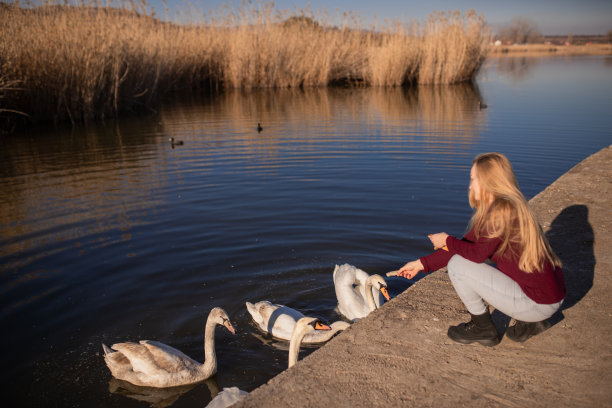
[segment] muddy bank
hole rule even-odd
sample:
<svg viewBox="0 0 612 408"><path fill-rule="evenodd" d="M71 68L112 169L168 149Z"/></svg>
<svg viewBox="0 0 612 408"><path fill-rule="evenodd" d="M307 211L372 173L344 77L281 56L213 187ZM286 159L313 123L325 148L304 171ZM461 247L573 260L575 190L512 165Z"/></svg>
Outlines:
<svg viewBox="0 0 612 408"><path fill-rule="evenodd" d="M612 289L612 262L610 252L612 218L612 145L584 160L530 201L555 250L562 260L569 293L561 312L553 318L554 327L524 343L515 343L504 337L498 346L490 348L477 345L460 345L446 338L447 326L469 319L444 270L431 274L385 305L351 327L324 346L249 394L235 407L311 407L468 406L472 407L501 406L517 407L528 406L592 407L612 406L612 345L609 339L612 334L612 309L607 301ZM503 334L511 321L499 312L493 312L498 330Z"/></svg>

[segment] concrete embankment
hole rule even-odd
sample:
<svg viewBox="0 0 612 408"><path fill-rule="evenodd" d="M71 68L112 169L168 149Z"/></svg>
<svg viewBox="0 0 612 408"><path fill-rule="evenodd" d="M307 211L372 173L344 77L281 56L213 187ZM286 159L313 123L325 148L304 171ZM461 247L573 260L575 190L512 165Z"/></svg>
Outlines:
<svg viewBox="0 0 612 408"><path fill-rule="evenodd" d="M327 344L252 392L235 407L397 407L412 406L455 407L459 406L480 407L498 406L521 407L612 407L612 310L609 299L612 295L612 259L610 248L612 240L612 145L584 160L531 200L531 204L550 240L551 244L563 262L568 294L561 312L552 319L554 324L549 330L523 343L515 343L505 337L497 347L457 344L447 338L446 332L449 325L469 319L444 270L432 273L386 304L333 339ZM493 316L499 332L504 333L510 321L498 311Z"/></svg>

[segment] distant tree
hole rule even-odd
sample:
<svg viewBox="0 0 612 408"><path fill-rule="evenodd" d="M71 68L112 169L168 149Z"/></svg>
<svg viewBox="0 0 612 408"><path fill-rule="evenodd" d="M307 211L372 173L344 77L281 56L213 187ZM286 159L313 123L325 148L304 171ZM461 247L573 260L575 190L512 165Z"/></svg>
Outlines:
<svg viewBox="0 0 612 408"><path fill-rule="evenodd" d="M320 24L313 19L313 18L305 16L292 16L281 23L285 27L297 27L312 28L316 29L320 28Z"/></svg>
<svg viewBox="0 0 612 408"><path fill-rule="evenodd" d="M535 23L528 19L523 17L516 17L507 25L502 27L499 31L499 36L502 41L520 44L540 42L542 38L542 36Z"/></svg>
<svg viewBox="0 0 612 408"><path fill-rule="evenodd" d="M606 34L607 39L608 43L612 43L612 30L609 30Z"/></svg>

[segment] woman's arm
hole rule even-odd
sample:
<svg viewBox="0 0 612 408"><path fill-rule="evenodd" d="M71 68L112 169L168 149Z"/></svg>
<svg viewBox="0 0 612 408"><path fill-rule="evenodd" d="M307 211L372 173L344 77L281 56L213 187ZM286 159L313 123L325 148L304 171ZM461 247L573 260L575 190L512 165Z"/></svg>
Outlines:
<svg viewBox="0 0 612 408"><path fill-rule="evenodd" d="M448 249L449 253L459 255L466 259L476 263L482 263L493 255L501 243L500 238L489 238L481 236L476 240L471 230L466 236L466 237L470 236L473 240L460 240L451 236L447 236L445 243Z"/></svg>

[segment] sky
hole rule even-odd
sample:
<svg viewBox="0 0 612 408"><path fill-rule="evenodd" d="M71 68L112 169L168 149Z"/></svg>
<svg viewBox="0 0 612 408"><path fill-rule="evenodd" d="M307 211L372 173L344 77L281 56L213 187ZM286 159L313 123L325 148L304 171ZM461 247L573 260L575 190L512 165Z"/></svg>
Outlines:
<svg viewBox="0 0 612 408"><path fill-rule="evenodd" d="M612 29L612 0L466 0L462 1L452 0L346 0L334 1L312 0L278 0L274 2L276 10L298 10L304 8L309 4L312 11L325 10L332 15L340 15L344 12L354 12L369 25L376 18L378 22L396 19L407 23L415 19L423 22L431 12L457 10L464 12L472 9L483 15L495 33L499 27L509 24L514 17L524 17L532 22L543 35L590 35L605 34ZM233 3L235 8L239 7L241 0L228 1L220 0L165 0L172 17L178 13L184 16L191 3L191 14L193 18L210 13L224 4L228 5ZM147 0L155 10L157 15L161 17L166 13L162 0Z"/></svg>

